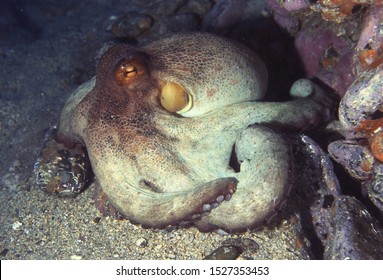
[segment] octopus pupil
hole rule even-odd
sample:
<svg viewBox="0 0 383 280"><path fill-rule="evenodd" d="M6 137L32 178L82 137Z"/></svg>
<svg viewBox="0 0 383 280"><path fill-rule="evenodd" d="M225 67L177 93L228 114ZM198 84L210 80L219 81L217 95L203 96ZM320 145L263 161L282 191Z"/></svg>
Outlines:
<svg viewBox="0 0 383 280"><path fill-rule="evenodd" d="M129 65L123 65L121 66L123 73L124 77L129 77L136 76L138 72L138 69L136 67Z"/></svg>

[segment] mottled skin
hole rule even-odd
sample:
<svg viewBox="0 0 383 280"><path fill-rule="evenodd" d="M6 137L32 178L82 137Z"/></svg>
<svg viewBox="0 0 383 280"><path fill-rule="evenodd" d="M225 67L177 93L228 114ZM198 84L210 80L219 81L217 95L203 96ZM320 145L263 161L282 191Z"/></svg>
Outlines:
<svg viewBox="0 0 383 280"><path fill-rule="evenodd" d="M291 184L291 156L289 143L270 127L301 129L314 126L321 119L328 117L332 101L316 87L305 97L282 103L253 102L263 98L267 83L267 75L265 67L258 57L246 48L223 38L201 33L171 35L140 48L124 45L112 47L102 58L97 69L96 77L83 85L69 99L62 113L59 131L60 138L68 141L81 143L86 146L96 179L113 206L128 219L148 227L161 228L168 225L186 225L194 222L202 231L222 229L228 232L235 232L262 225L279 209ZM193 106L191 110L180 115L167 112L160 104L159 97L163 84L170 81L182 85L193 97ZM134 66L138 74L122 83L116 77L116 68L123 59ZM235 171L229 164L234 146L240 169Z"/></svg>

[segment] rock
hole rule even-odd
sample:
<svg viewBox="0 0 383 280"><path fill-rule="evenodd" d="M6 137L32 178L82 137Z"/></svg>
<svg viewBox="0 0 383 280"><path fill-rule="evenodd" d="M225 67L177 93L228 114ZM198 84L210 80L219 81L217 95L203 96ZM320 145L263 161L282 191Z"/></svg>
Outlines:
<svg viewBox="0 0 383 280"><path fill-rule="evenodd" d="M382 169L383 165L381 164L377 166L381 168L377 168L375 166L374 170L379 169L379 173L375 172L374 180L370 180L362 183L362 187L364 192L366 192L368 197L373 204L383 213L383 174Z"/></svg>
<svg viewBox="0 0 383 280"><path fill-rule="evenodd" d="M372 167L374 162L374 158L372 154L367 147L361 145L357 142L345 141L341 140L333 142L329 145L328 150L332 158L343 166L348 173L353 177L358 180L367 180L371 178L372 174Z"/></svg>
<svg viewBox="0 0 383 280"><path fill-rule="evenodd" d="M304 221L304 233L311 242L311 249L315 252L316 258L322 258L323 243L327 234L327 230L325 220L322 214L324 209L328 208L328 206L335 197L340 195L341 192L338 180L334 172L333 167L328 155L321 149L317 143L307 136L301 136L294 146L294 154L296 158L296 170L304 170L304 172L297 171L295 186L295 191L299 200L296 202L301 216Z"/></svg>
<svg viewBox="0 0 383 280"><path fill-rule="evenodd" d="M227 245L219 247L218 248L214 250L214 251L204 258L204 260L233 260L237 258L242 252L241 248L231 245Z"/></svg>
<svg viewBox="0 0 383 280"><path fill-rule="evenodd" d="M71 255L70 258L72 260L81 260L83 257L79 255Z"/></svg>
<svg viewBox="0 0 383 280"><path fill-rule="evenodd" d="M229 28L235 24L240 21L245 9L247 1L241 0L218 0L215 5L204 18L202 24L202 30L210 32L221 32Z"/></svg>
<svg viewBox="0 0 383 280"><path fill-rule="evenodd" d="M212 1L208 0L201 0L195 1L191 0L193 1L189 1L177 11L179 15L180 14L184 14L191 13L195 15L200 19L202 19L208 12L212 7Z"/></svg>
<svg viewBox="0 0 383 280"><path fill-rule="evenodd" d="M5 257L9 251L9 249L5 248L3 248L0 253L0 256Z"/></svg>
<svg viewBox="0 0 383 280"><path fill-rule="evenodd" d="M186 13L188 14L182 14L170 15L164 18L161 22L160 32L164 34L166 33L179 32L183 32L196 31L198 28L198 21L195 15L190 13Z"/></svg>
<svg viewBox="0 0 383 280"><path fill-rule="evenodd" d="M170 259L176 259L176 255L171 253L170 255L169 253L167 257Z"/></svg>
<svg viewBox="0 0 383 280"><path fill-rule="evenodd" d="M130 11L118 19L112 24L111 31L117 38L135 38L140 35L144 32L151 28L153 24L153 20L150 16L133 11Z"/></svg>
<svg viewBox="0 0 383 280"><path fill-rule="evenodd" d="M251 255L255 255L253 254L258 251L260 246L259 245L255 240L248 238L244 238L238 237L240 238L231 238L227 239L221 243L224 246L233 246L237 248L239 248L242 253L242 257L246 259L251 259L247 256Z"/></svg>
<svg viewBox="0 0 383 280"><path fill-rule="evenodd" d="M318 188L316 194L311 199L312 201L310 207L312 221L316 234L323 246L323 259L379 259L383 258L383 229L379 222L372 217L365 206L359 201L356 198L342 194L339 184L334 172L333 167L328 155L313 141L309 138L305 136L303 140L306 144L307 149L311 151L311 157L320 169L322 173L322 177L318 174L314 178L323 178L319 180L317 179ZM312 242L315 239L311 238Z"/></svg>
<svg viewBox="0 0 383 280"><path fill-rule="evenodd" d="M328 228L328 237L325 244L324 255L324 259L374 259L383 259L383 228L368 212L365 206L355 198L348 196L341 196L335 199L333 205L328 211L331 221Z"/></svg>
<svg viewBox="0 0 383 280"><path fill-rule="evenodd" d="M136 240L135 244L140 247L146 247L148 243L148 241L144 238L140 238Z"/></svg>
<svg viewBox="0 0 383 280"><path fill-rule="evenodd" d="M363 194L366 194L371 201L383 214L383 151L383 135L382 131L383 125L383 118L381 118L381 110L383 102L383 95L381 94L383 89L382 79L383 75L383 66L381 65L362 73L351 85L342 99L339 108L339 119L346 139L338 140L333 142L328 146L328 150L332 158L343 166L343 167L351 176L361 183Z"/></svg>
<svg viewBox="0 0 383 280"><path fill-rule="evenodd" d="M12 224L12 229L14 230L18 230L23 224L21 222L17 221Z"/></svg>

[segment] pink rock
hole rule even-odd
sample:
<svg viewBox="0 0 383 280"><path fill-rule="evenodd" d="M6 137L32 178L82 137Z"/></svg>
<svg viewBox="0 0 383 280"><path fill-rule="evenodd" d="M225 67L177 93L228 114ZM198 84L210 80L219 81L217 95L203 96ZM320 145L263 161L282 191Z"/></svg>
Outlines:
<svg viewBox="0 0 383 280"><path fill-rule="evenodd" d="M296 11L310 7L306 0L288 0L284 2L283 5L286 10L290 12L295 11Z"/></svg>
<svg viewBox="0 0 383 280"><path fill-rule="evenodd" d="M274 19L281 27L285 29L291 34L293 34L297 32L299 28L299 20L291 16L285 6L281 6L277 0L267 0L267 3L269 8L273 13Z"/></svg>
<svg viewBox="0 0 383 280"><path fill-rule="evenodd" d="M356 47L356 53L354 59L357 66L359 66L359 56L361 51L368 49L375 50L377 53L382 51L383 47L383 35L382 30L383 22L382 24L383 14L383 6L370 6L366 14L362 27L362 31L360 35L359 40ZM360 72L362 71L361 67L357 67L357 71Z"/></svg>
<svg viewBox="0 0 383 280"><path fill-rule="evenodd" d="M295 37L295 45L305 71L308 77L316 77L335 90L339 96L343 96L347 89L354 79L354 75L352 74L353 60L352 58L354 51L350 49L346 41L341 37L336 36L333 32L324 28L322 28L315 30L302 30L297 33Z"/></svg>
<svg viewBox="0 0 383 280"><path fill-rule="evenodd" d="M202 29L208 31L221 32L225 29L230 27L239 21L240 21L246 6L246 0L218 0L210 12L204 17L202 24Z"/></svg>

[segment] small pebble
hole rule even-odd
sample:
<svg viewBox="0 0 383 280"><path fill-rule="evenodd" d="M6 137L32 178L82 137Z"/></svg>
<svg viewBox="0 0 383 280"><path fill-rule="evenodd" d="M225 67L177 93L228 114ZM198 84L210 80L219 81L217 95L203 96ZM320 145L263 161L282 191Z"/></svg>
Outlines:
<svg viewBox="0 0 383 280"><path fill-rule="evenodd" d="M111 32L118 38L134 38L138 36L147 30L150 29L153 24L153 20L150 16L142 14L135 12L129 12L119 19L114 22L111 28Z"/></svg>
<svg viewBox="0 0 383 280"><path fill-rule="evenodd" d="M242 252L241 258L242 257L246 257L252 255L259 250L260 246L259 245L255 240L248 238L244 238L238 237L240 238L230 238L223 241L222 244L224 246L233 246L239 248Z"/></svg>
<svg viewBox="0 0 383 280"><path fill-rule="evenodd" d="M8 254L9 249L5 248L2 250L1 249L0 256L6 256L7 252Z"/></svg>
<svg viewBox="0 0 383 280"><path fill-rule="evenodd" d="M177 257L173 254L169 254L168 257L170 259L174 259Z"/></svg>
<svg viewBox="0 0 383 280"><path fill-rule="evenodd" d="M22 223L18 221L14 222L12 225L12 229L14 230L18 230L22 225Z"/></svg>
<svg viewBox="0 0 383 280"><path fill-rule="evenodd" d="M82 258L82 256L76 255L71 255L70 259L73 260L81 260Z"/></svg>
<svg viewBox="0 0 383 280"><path fill-rule="evenodd" d="M242 251L239 247L230 245L226 246L222 246L214 250L214 251L204 258L204 260L233 260L237 258L241 253Z"/></svg>
<svg viewBox="0 0 383 280"><path fill-rule="evenodd" d="M136 240L135 244L140 247L146 247L148 243L148 241L144 238L140 238Z"/></svg>

